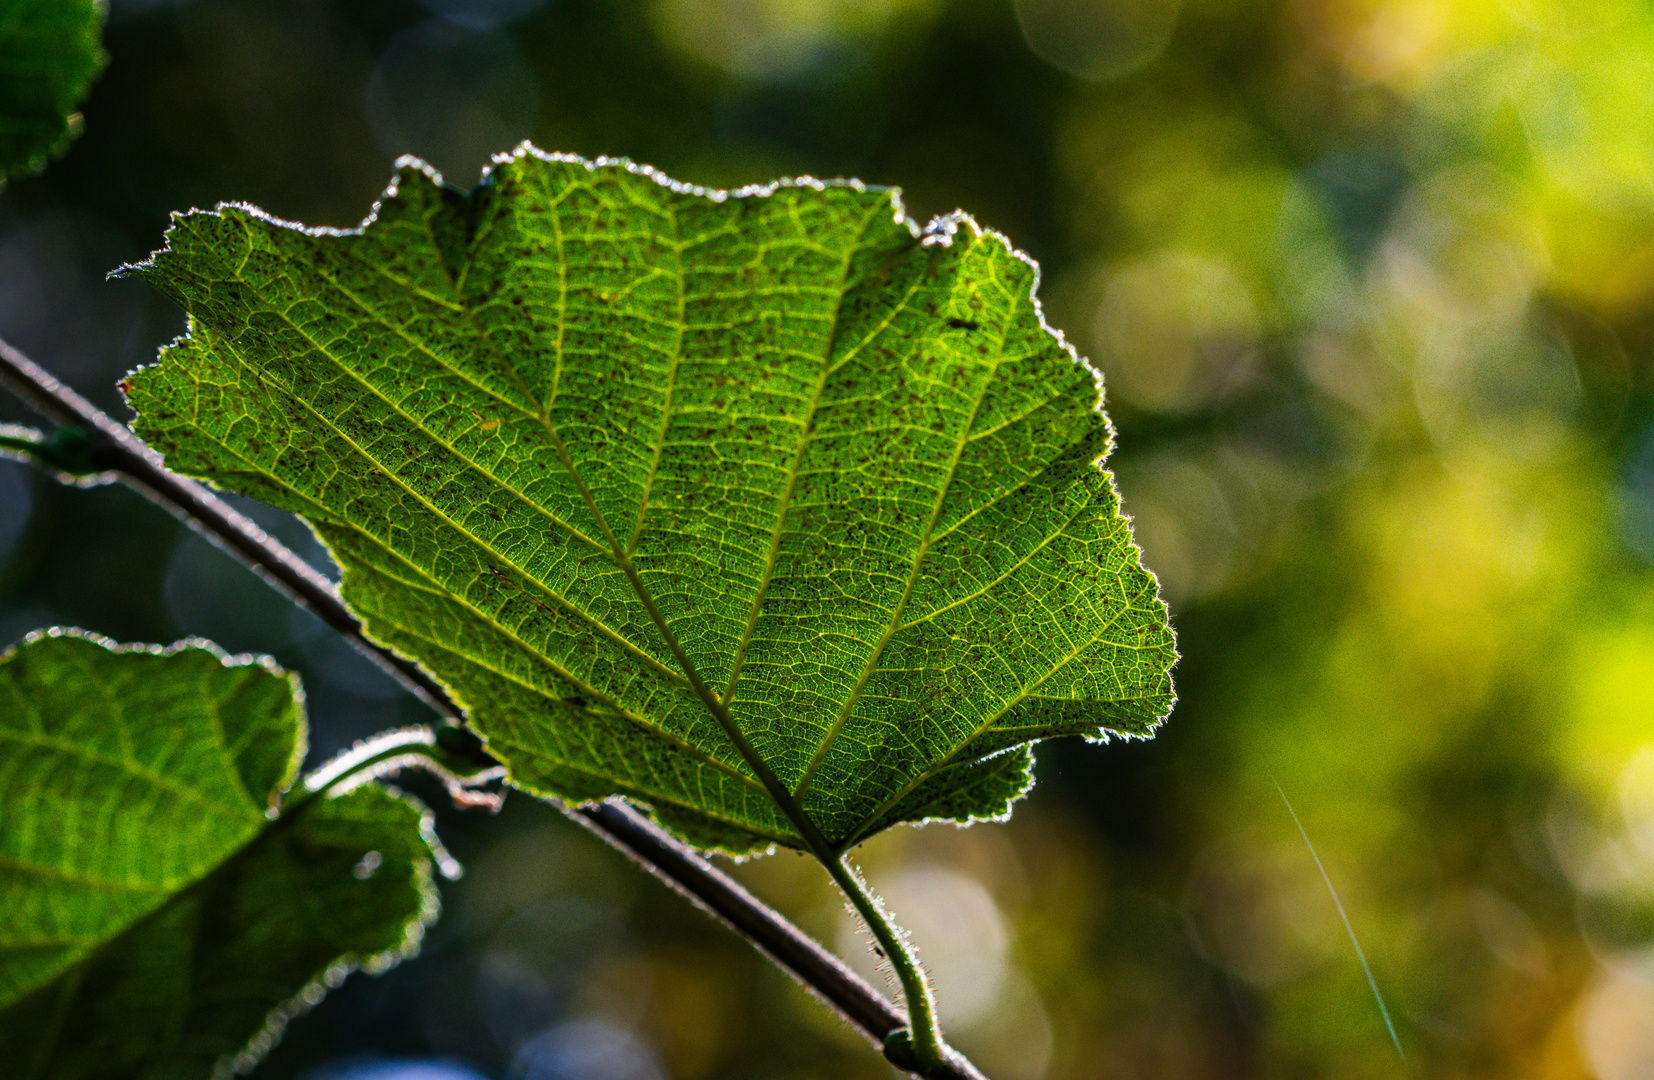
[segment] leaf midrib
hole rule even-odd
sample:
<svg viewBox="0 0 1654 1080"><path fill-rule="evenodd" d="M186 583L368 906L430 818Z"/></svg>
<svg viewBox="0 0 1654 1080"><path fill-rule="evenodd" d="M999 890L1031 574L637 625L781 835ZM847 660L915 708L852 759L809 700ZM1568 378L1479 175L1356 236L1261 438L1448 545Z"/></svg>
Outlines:
<svg viewBox="0 0 1654 1080"><path fill-rule="evenodd" d="M825 845L810 819L786 804L784 788L707 686L668 624L639 574L627 550L622 547L575 464L549 414L551 400L540 403L540 421L552 443L556 453L608 543L612 560L627 578L697 697L702 701L777 804L813 848ZM559 343L566 320L567 272L560 274L560 296ZM675 235L681 236L681 223L669 200L658 208L649 208L671 220ZM559 267L565 267L567 263L560 223L556 229ZM680 332L673 353L671 371L676 372L684 339ZM505 361L485 329L482 338L499 360ZM684 289L681 251L677 251L680 298ZM506 368L520 380L513 365L506 361ZM562 353L559 347L559 374Z"/></svg>
<svg viewBox="0 0 1654 1080"><path fill-rule="evenodd" d="M744 784L762 790L754 779L740 773L661 726L638 715L582 678L578 677L513 631L478 608L458 592L446 588L401 553L358 525L350 522L338 522L429 582L424 586L398 578L383 569L375 570L409 588L419 589L465 608L480 621L516 643L572 685L613 708L616 714L711 765ZM534 577L455 524L405 483L400 485L478 546L545 590L548 595L573 613L605 631L608 636L665 676L687 689L687 683L680 674L662 665L555 593ZM544 690L507 675L470 654L418 633L408 626L398 624L402 632L455 655L468 662L525 687L537 696L546 697ZM234 448L214 439L214 443L228 455L246 463L250 469L298 497L309 499L281 480L250 462ZM298 402L366 460L379 465L384 464L304 402ZM251 375L268 385L274 385L243 358L232 343L226 345ZM382 469L386 475L395 475L388 469Z"/></svg>
<svg viewBox="0 0 1654 1080"><path fill-rule="evenodd" d="M616 715L670 744L675 748L731 777L742 784L760 792L764 790L759 783L656 723L639 716L611 697L566 674L559 666L548 660L547 664L573 684L612 708ZM435 638L420 633L409 626L402 626L402 632L433 647L449 653L498 677L518 685L537 696L546 697L544 690Z"/></svg>
<svg viewBox="0 0 1654 1080"><path fill-rule="evenodd" d="M664 666L597 619L559 595L542 582L466 529L403 480L388 464L369 452L305 399L287 392L287 397L294 401L331 430L365 460L380 468L381 473L391 479L439 518L478 547L514 570L526 580L533 581L557 602L622 645L666 676L681 685L685 677ZM603 552L602 546L542 508L514 488L495 477L391 401L359 373L343 362L299 325L285 312L276 312L281 319L316 350L317 354L327 359L333 366L356 382L393 412L404 419L413 427L501 488L511 493L527 504L541 510L547 518L565 527L572 533L593 546L598 554L608 555L627 576L638 590L642 588L628 558L623 565L617 558L618 548L613 546L609 552ZM571 683L591 692L593 696L612 704L618 714L634 721L653 734L662 735L663 731L657 727L643 722L610 698L568 672L560 665L481 612L450 590L441 589L442 595L461 603L486 623L517 642ZM615 540L606 522L568 456L566 448L543 409L537 418L553 442L553 446L612 545ZM248 360L232 340L225 336L226 347L254 378L283 390L273 379L267 378L262 370ZM462 304L462 310L477 332L479 337L508 371L521 382L514 369L493 344L487 331L476 324L468 305ZM439 365L464 379L472 382L432 350L421 348L423 352ZM676 656L686 675L698 680L698 674L693 673L693 666L682 652L681 647L677 647ZM375 309L352 297L365 314L384 325L389 324ZM383 549L418 572L418 568L370 534L364 533ZM262 299L263 294L258 285L242 277L238 272L237 278ZM644 593L639 593L647 608L653 609L653 599ZM678 646L675 639L667 632L669 648ZM662 628L657 611L652 611L652 617L656 618L657 628ZM750 784L751 778L740 777L738 772L733 774L738 778ZM244 460L239 453L223 447L235 456ZM714 712L714 720L719 719Z"/></svg>
<svg viewBox="0 0 1654 1080"><path fill-rule="evenodd" d="M307 400L292 392L247 359L233 340L224 334L225 346L255 379L278 390L332 431L337 437L441 520L480 549L540 588L548 597L674 682L683 677L647 653L625 637L554 590L543 581L468 530L402 478L391 464L371 453ZM335 356L283 313L283 321L340 371L353 380L413 428L503 490L592 547L595 555L608 555L601 545L548 511L514 487L502 481L393 402L364 377ZM214 442L245 462L244 457L215 438ZM256 284L239 278L245 285L257 291ZM482 616L491 625L499 627L492 619ZM446 595L458 597L457 593L446 591ZM253 465L262 476L265 470Z"/></svg>
<svg viewBox="0 0 1654 1080"><path fill-rule="evenodd" d="M822 356L817 384L803 418L798 441L777 508L764 568L755 589L742 637L735 651L722 700L726 707L733 705L735 690L761 611L762 603L776 568L779 549L804 453L812 438L815 419L823 393L832 375L842 364L833 364L833 354L841 321L849 271L871 224L879 215L883 205L875 202L857 232L856 241L842 259L831 322Z"/></svg>
<svg viewBox="0 0 1654 1080"><path fill-rule="evenodd" d="M621 546L543 406L542 422L566 470L610 545L613 560L627 578L669 650L689 681L693 690L767 790L775 804L792 823L808 846L824 861L832 859L831 849L819 829L798 804L738 726L725 705L707 685L661 612L626 550ZM664 214L672 219L675 231L682 233L675 210L669 200L664 207ZM678 359L674 354L674 371Z"/></svg>

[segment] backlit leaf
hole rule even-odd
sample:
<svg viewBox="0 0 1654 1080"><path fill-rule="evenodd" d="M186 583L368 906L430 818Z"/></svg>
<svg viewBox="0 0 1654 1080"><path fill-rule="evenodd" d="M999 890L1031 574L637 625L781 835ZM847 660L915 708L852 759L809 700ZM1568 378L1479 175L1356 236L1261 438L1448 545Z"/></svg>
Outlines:
<svg viewBox="0 0 1654 1080"><path fill-rule="evenodd" d="M79 127L76 109L107 60L100 43L105 6L97 0L0 0L0 181L6 176L39 171L50 157L62 153Z"/></svg>
<svg viewBox="0 0 1654 1080"><path fill-rule="evenodd" d="M337 798L317 797L278 817L305 740L294 680L265 663L231 659L199 643L166 650L115 649L83 635L55 632L32 639L0 659L0 1045L9 1049L4 1075L23 1078L208 1077L218 1065L253 1060L267 1048L282 1021L359 963L383 966L411 948L434 909L422 811L383 788L368 784Z"/></svg>
<svg viewBox="0 0 1654 1080"><path fill-rule="evenodd" d="M306 230L239 205L177 217L165 250L136 270L191 311L191 333L126 383L141 433L178 469L304 514L343 566L343 592L375 638L419 660L450 688L519 786L572 799L633 796L693 842L735 850L806 841L780 802L793 798L830 844L842 847L900 820L999 817L1029 785L1029 743L1058 734L1146 736L1171 704L1172 634L1100 462L1112 442L1095 377L1043 323L1031 296L1037 271L999 237L960 215L920 234L890 191L804 180L731 195L678 186L645 169L521 151L466 196L408 162L361 231Z"/></svg>

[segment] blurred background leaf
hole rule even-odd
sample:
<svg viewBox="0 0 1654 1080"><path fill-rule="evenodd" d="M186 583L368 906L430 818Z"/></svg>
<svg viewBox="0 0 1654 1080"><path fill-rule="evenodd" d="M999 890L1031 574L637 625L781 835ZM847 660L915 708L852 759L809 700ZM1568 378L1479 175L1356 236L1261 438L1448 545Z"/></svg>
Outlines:
<svg viewBox="0 0 1654 1080"><path fill-rule="evenodd" d="M6 745L5 787L0 790L0 861L8 918L0 955L0 1038L15 1076L29 1079L206 1078L256 1064L285 1025L358 966L383 971L414 950L436 911L429 817L421 807L374 783L337 795L290 791L307 736L298 680L256 657L230 657L192 641L169 648L120 646L72 630L33 636L0 657L0 742Z"/></svg>
<svg viewBox="0 0 1654 1080"><path fill-rule="evenodd" d="M1286 789L1340 889L1418 1074L1447 1076L1646 1078L1654 1061L1654 385L1654 18L1642 3L1445 0L114 0L105 41L114 62L85 105L86 133L63 160L0 196L0 331L105 407L119 407L113 382L183 328L180 313L139 284L102 275L158 246L168 211L242 198L294 220L351 226L403 151L425 155L461 185L521 137L553 150L629 156L687 180L729 186L805 172L902 186L915 217L966 208L1042 261L1047 313L1107 374L1123 500L1180 628L1179 709L1152 743L1048 747L1033 796L1009 825L892 831L864 851L868 868L931 961L956 1039L998 1080L1399 1075L1404 1073L1317 871L1270 781ZM440 826L467 867L421 957L379 980L353 980L291 1028L262 1075L314 1079L884 1077L885 1067L732 937L527 799L511 801L502 820L447 814ZM306 675L318 754L421 713L377 672L212 549L121 489L67 490L0 462L0 638L63 620L132 641L205 633L232 649L265 649ZM763 894L863 962L851 925L808 862L785 854L739 870ZM301 542L290 521L254 508L270 529Z"/></svg>
<svg viewBox="0 0 1654 1080"><path fill-rule="evenodd" d="M82 119L75 111L108 58L99 45L105 6L98 0L3 0L0 4L0 184L7 175L40 171L49 157L60 155L80 129Z"/></svg>

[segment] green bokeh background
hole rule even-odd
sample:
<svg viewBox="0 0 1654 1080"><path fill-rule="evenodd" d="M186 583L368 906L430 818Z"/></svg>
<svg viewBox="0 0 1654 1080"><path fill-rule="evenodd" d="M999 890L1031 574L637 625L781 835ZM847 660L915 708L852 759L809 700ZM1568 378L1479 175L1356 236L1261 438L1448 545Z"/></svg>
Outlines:
<svg viewBox="0 0 1654 1080"><path fill-rule="evenodd" d="M357 223L404 151L425 156L461 185L512 144L645 161L680 179L725 187L803 173L898 185L919 220L963 206L1042 262L1047 315L1106 373L1121 493L1180 631L1179 708L1153 742L1042 749L1039 787L1007 825L894 831L862 852L868 870L932 963L948 1029L996 1080L1218 1077L1647 1077L1654 1072L1654 14L1641 3L1454 0L114 0L105 39L112 63L84 106L85 133L64 159L0 192L0 334L123 417L115 382L183 328L182 315L140 283L103 275L159 246L168 211L240 199L313 226ZM336 1080L424 1067L537 1080L885 1077L889 1068L737 940L546 809L515 797L500 818L443 811L438 828L470 873L444 888L445 914L419 958L378 979L359 975L297 1022L257 1076ZM69 489L0 462L0 639L63 622L131 641L196 635L275 655L306 678L319 758L374 730L424 718L418 705L225 557L122 488ZM755 889L862 964L865 951L818 870L786 854L737 868ZM1408 1056L1398 1058L1342 923L1275 784L1291 798L1349 913ZM267 526L315 558L302 527L260 511ZM32 421L8 398L0 420Z"/></svg>

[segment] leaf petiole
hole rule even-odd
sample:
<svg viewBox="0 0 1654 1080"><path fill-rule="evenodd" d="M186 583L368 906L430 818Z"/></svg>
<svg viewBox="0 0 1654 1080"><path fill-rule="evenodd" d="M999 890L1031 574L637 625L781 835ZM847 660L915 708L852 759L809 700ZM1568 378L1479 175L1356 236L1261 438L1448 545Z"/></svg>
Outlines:
<svg viewBox="0 0 1654 1080"><path fill-rule="evenodd" d="M294 811L302 804L332 792L339 793L405 767L419 767L443 779L457 802L498 807L498 798L470 791L475 786L503 776L505 770L497 764L484 764L467 755L448 738L449 726L433 731L430 727L419 726L386 732L358 744L312 772L301 781L302 794L282 809L284 814Z"/></svg>
<svg viewBox="0 0 1654 1080"><path fill-rule="evenodd" d="M4 341L0 339L0 383L48 418L98 433L113 446L106 467L139 492L227 550L295 602L312 611L451 722L436 730L435 744L476 768L494 764L475 736L457 724L464 714L427 671L364 636L362 625L326 579L200 483L170 473L152 449ZM884 1050L889 1061L909 1071L927 1071L902 1050L908 1032L896 1007L825 949L642 814L619 801L575 808L553 801L560 810L732 928ZM982 1074L957 1051L947 1050L934 1076L954 1080L982 1080ZM6 425L6 433L24 443L15 449L37 462L38 431ZM372 751L331 777L332 785L385 763ZM281 818L291 820L300 803L311 804L314 793L302 793L286 805ZM421 746L398 746L397 751L434 758ZM304 784L328 783L325 765ZM830 866L842 856L831 851L823 861ZM886 920L875 916L870 926L882 926ZM890 954L908 955L897 947Z"/></svg>
<svg viewBox="0 0 1654 1080"><path fill-rule="evenodd" d="M937 1019L934 998L926 975L905 935L895 923L844 856L821 860L835 882L855 907L897 975L909 1013L910 1026L891 1033L885 1042L885 1054L894 1064L927 1076L935 1075L945 1066L946 1054Z"/></svg>
<svg viewBox="0 0 1654 1080"><path fill-rule="evenodd" d="M35 461L47 468L73 478L92 476L106 471L108 466L99 459L100 448L95 436L78 425L65 424L48 435L34 429L7 424L0 426L0 451Z"/></svg>
<svg viewBox="0 0 1654 1080"><path fill-rule="evenodd" d="M266 581L315 614L451 722L436 729L436 742L465 761L494 764L475 736L457 725L464 713L426 671L365 637L361 624L324 577L201 484L169 472L153 450L6 342L0 339L0 383L46 417L99 432L116 446L110 467L139 492L233 554ZM839 959L641 813L618 800L575 808L554 800L554 806L734 930L830 1006L875 1044L887 1046L901 1031L901 1014L890 1001L844 966ZM951 1080L981 1080L981 1073L959 1054L951 1053L941 1074ZM7 426L8 433L23 438L32 457L33 429Z"/></svg>
<svg viewBox="0 0 1654 1080"><path fill-rule="evenodd" d="M726 702L707 686L645 585L627 550L622 547L572 461L559 435L548 424L547 431L559 457L609 543L614 564L624 574L695 693L795 828L806 845L858 911L896 972L908 1009L911 1027L891 1032L883 1047L892 1063L925 1076L939 1075L945 1066L946 1052L937 1021L933 995L923 969L905 937L840 852L835 850L794 795L778 778L735 721Z"/></svg>

